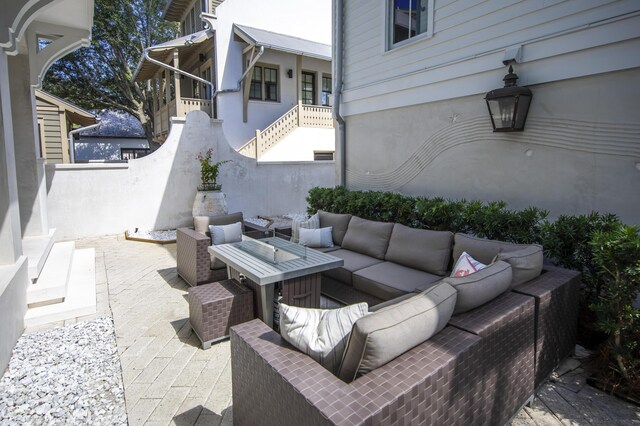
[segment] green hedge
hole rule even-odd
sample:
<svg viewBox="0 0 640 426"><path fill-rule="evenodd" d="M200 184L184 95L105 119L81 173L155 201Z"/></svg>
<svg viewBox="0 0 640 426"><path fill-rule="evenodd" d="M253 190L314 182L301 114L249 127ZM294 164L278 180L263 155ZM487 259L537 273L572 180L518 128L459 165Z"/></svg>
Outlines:
<svg viewBox="0 0 640 426"><path fill-rule="evenodd" d="M489 202L458 200L450 200L438 197L432 198L409 196L391 192L359 191L350 191L342 187L334 188L314 188L310 190L307 200L309 206L308 211L312 213L320 209L337 213L348 213L364 218L377 221L394 222L417 228L469 233L482 237L512 242L531 243L540 241L543 221L548 215L548 211L532 207L520 211L507 209L505 202Z"/></svg>
<svg viewBox="0 0 640 426"><path fill-rule="evenodd" d="M640 292L640 230L636 227L624 226L614 214L563 215L554 221L547 220L548 211L534 207L518 210L508 209L505 202L484 202L476 200L452 200L439 197L415 197L392 192L350 191L343 187L317 188L310 189L307 201L310 215L320 209L337 213L347 213L374 221L394 222L417 228L467 233L486 238L519 243L538 243L543 246L548 260L560 266L580 271L582 275L581 310L591 312L595 319L595 326L608 338L600 352L605 358L610 369L603 375L624 376L625 386L632 392L640 389L640 310L632 308L632 303Z"/></svg>

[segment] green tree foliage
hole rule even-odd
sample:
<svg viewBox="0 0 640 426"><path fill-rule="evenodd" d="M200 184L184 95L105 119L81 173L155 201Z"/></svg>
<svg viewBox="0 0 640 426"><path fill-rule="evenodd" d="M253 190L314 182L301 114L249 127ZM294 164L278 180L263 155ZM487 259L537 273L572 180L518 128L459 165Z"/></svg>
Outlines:
<svg viewBox="0 0 640 426"><path fill-rule="evenodd" d="M149 82L139 83L132 81L133 75L146 47L175 38L178 33L177 24L163 21L162 16L166 0L96 0L91 45L67 55L52 65L43 82L44 90L89 110L112 109L128 112L140 120L150 141L153 133L153 114L151 98L151 88Z"/></svg>

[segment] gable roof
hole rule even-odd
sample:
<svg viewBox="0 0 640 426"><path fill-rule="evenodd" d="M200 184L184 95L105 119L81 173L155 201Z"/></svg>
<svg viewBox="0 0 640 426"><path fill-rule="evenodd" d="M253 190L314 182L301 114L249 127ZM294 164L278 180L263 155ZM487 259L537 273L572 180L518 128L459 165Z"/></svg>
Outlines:
<svg viewBox="0 0 640 426"><path fill-rule="evenodd" d="M247 43L253 45L264 46L265 48L299 55L312 57L324 60L331 61L332 49L331 45L321 43L288 35L240 25L234 23L233 30L235 35Z"/></svg>
<svg viewBox="0 0 640 426"><path fill-rule="evenodd" d="M40 89L36 89L35 93L35 97L56 106L61 110L63 110L67 113L69 118L74 124L78 124L82 126L87 126L96 123L96 115L81 108L76 105Z"/></svg>

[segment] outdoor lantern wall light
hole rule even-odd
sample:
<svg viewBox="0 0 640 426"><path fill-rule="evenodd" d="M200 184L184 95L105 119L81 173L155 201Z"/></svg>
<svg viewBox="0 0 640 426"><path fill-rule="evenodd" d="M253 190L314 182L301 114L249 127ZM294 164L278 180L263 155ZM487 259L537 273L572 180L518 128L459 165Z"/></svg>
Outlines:
<svg viewBox="0 0 640 426"><path fill-rule="evenodd" d="M487 93L485 98L493 126L494 132L504 132L523 131L532 96L530 89L526 87L518 87L516 82L518 77L513 71L513 67L509 66L509 72L504 78L505 85L503 88L495 89Z"/></svg>

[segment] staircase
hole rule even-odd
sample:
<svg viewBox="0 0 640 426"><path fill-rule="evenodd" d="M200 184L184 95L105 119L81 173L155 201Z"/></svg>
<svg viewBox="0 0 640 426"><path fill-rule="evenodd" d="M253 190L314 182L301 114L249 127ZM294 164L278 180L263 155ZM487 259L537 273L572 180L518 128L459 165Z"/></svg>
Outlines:
<svg viewBox="0 0 640 426"><path fill-rule="evenodd" d="M27 312L25 316L25 327L30 327L96 313L95 251L93 248L85 249L75 249L75 242L65 242L53 243L55 230L51 230L47 236L27 237L23 239L23 249L29 260L29 275L32 281L27 290Z"/></svg>
<svg viewBox="0 0 640 426"><path fill-rule="evenodd" d="M309 105L298 103L273 123L262 131L256 129L256 136L238 149L237 152L247 157L253 158L258 160L268 151L275 146L291 133L299 127L319 128L330 129L334 129L334 121L332 115L332 108L327 106Z"/></svg>

